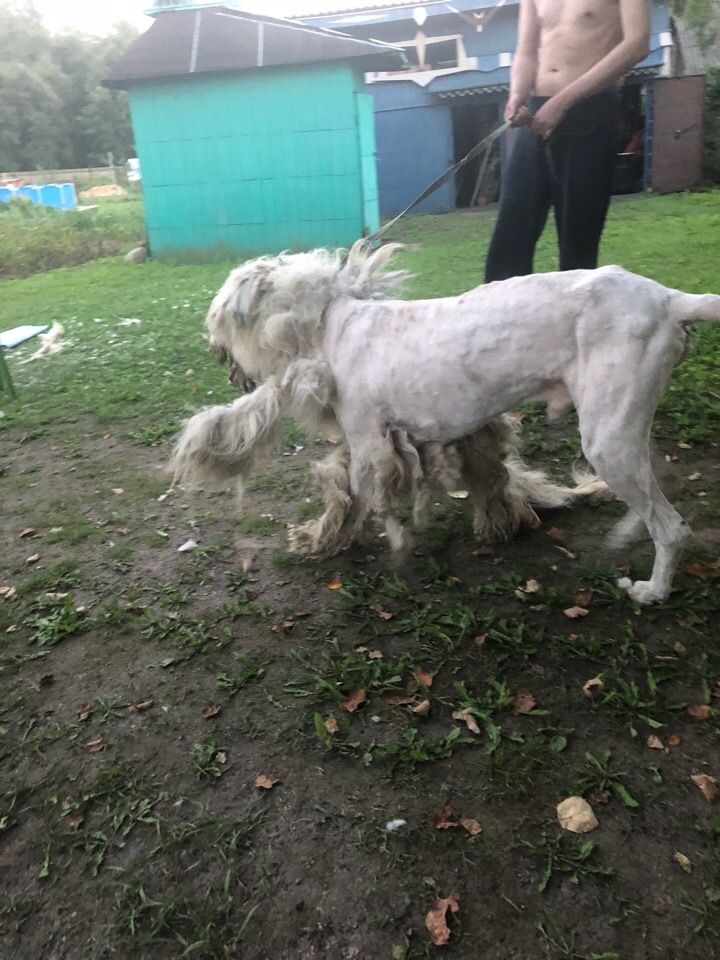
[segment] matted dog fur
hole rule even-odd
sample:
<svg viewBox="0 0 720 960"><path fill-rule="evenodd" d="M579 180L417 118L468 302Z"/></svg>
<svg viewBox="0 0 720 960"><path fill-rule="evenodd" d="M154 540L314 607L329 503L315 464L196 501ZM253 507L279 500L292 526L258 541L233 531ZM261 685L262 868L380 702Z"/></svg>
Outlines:
<svg viewBox="0 0 720 960"><path fill-rule="evenodd" d="M232 272L215 298L206 320L211 346L221 362L232 360L238 376L259 386L231 404L213 407L192 417L175 447L173 462L177 481L197 486L241 485L253 467L276 448L281 415L289 414L310 430L344 435L344 445L316 469L327 505L324 516L292 531L291 546L304 554L327 555L344 548L375 518L384 519L391 543L399 548L405 535L391 514L393 503L401 493L414 496L416 518L426 512L431 484L462 476L474 503L476 533L485 539L511 537L523 521L534 522L533 506L560 506L604 488L595 478L581 478L574 489L551 484L543 474L530 471L517 459L517 424L504 414L526 401L544 400L552 419L573 405L577 408L584 453L615 494L627 502L631 511L615 532L615 542L629 540L644 523L657 547L652 579L630 586L631 595L640 603L666 598L687 528L658 489L649 461L649 432L655 408L672 371L688 349L688 326L699 320L720 320L720 297L683 294L616 267L530 276L489 284L457 297L420 301L391 300L387 295L406 275L385 269L396 247L390 244L369 255L359 243L346 256L323 250L250 261Z"/></svg>

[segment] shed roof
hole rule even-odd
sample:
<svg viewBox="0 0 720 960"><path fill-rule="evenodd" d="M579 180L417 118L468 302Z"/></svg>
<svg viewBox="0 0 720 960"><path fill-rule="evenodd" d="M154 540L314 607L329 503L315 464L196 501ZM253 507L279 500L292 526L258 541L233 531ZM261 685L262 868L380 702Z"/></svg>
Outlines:
<svg viewBox="0 0 720 960"><path fill-rule="evenodd" d="M140 81L202 73L213 73L342 60L360 60L365 71L395 70L403 65L404 55L401 49L385 43L360 39L322 28L281 19L241 12L231 7L219 5L186 10L167 11L158 16L151 27L134 42L104 80L105 86L122 88Z"/></svg>

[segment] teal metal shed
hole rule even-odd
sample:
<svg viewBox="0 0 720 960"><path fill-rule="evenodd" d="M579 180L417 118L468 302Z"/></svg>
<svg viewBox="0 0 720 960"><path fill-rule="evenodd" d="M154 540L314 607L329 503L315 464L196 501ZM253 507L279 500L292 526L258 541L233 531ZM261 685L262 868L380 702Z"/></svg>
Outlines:
<svg viewBox="0 0 720 960"><path fill-rule="evenodd" d="M223 249L249 254L326 246L347 246L379 226L373 106L364 84L364 72L401 67L403 53L390 45L350 37L333 31L242 12L230 6L199 5L194 9L162 9L150 29L136 40L104 83L127 89L142 178L148 243L153 254Z"/></svg>

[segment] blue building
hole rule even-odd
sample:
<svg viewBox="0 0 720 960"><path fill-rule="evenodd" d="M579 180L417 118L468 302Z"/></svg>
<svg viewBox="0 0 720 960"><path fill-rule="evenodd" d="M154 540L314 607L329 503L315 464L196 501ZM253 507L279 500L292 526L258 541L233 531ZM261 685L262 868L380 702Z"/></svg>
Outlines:
<svg viewBox="0 0 720 960"><path fill-rule="evenodd" d="M403 48L409 61L405 70L370 74L367 79L374 101L381 215L391 218L407 206L425 187L499 124L508 93L510 69L517 40L518 0L426 0L356 3L355 8L331 11L319 1L317 14L302 16L304 22L363 38L389 42ZM691 127L687 111L702 112L702 78L676 78L691 81L679 97L675 79L666 81L661 97L654 96L659 79L673 77L675 58L673 25L666 0L653 0L650 54L627 77L622 91L624 112L623 144L634 147L619 154L616 188L619 193L649 188L684 189L696 185L700 178L701 123L673 143L674 131ZM484 205L497 199L504 156L510 145L510 134L499 142L481 179L478 159L424 202L418 212L441 212Z"/></svg>

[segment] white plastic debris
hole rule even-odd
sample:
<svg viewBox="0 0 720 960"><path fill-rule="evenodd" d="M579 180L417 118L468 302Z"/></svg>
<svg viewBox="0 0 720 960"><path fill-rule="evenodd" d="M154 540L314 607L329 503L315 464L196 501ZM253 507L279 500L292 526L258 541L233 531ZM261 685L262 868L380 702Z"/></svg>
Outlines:
<svg viewBox="0 0 720 960"><path fill-rule="evenodd" d="M198 545L193 539L189 539L188 541L178 548L178 552L185 553L197 549Z"/></svg>

